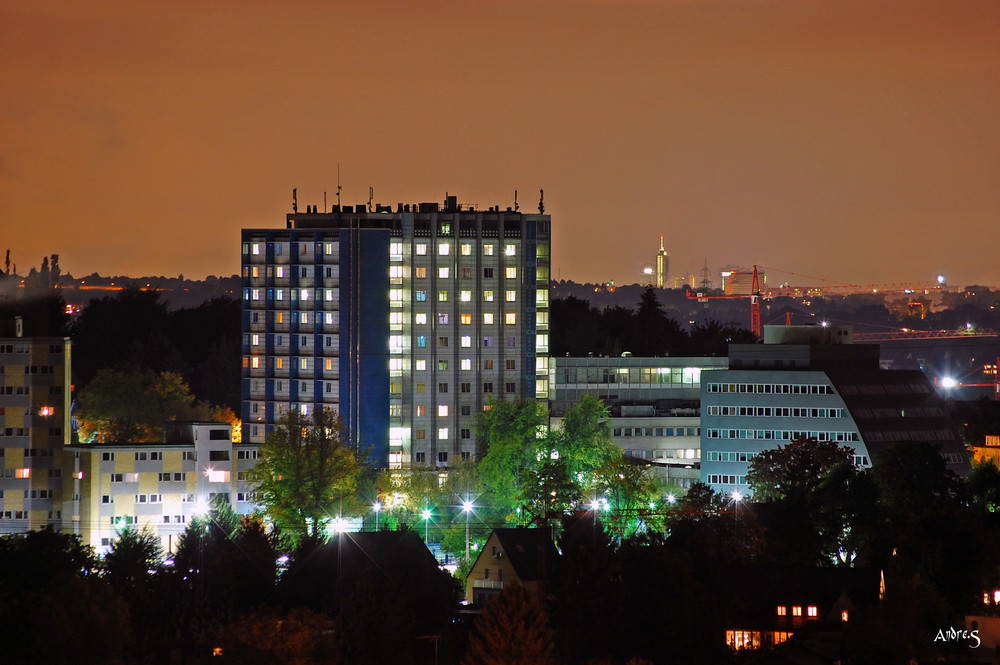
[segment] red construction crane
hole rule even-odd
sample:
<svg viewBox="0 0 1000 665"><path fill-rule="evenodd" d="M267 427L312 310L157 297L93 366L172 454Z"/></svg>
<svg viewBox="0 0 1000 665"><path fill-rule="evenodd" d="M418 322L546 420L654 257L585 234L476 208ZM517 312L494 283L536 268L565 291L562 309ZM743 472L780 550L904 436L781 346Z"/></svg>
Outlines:
<svg viewBox="0 0 1000 665"><path fill-rule="evenodd" d="M753 266L751 294L743 294L707 295L703 292L699 292L692 294L690 290L686 292L687 299L694 299L700 302L706 302L711 299L729 299L750 298L751 311L750 314L750 329L759 340L762 336L761 324L760 303L761 297L759 284L757 264Z"/></svg>

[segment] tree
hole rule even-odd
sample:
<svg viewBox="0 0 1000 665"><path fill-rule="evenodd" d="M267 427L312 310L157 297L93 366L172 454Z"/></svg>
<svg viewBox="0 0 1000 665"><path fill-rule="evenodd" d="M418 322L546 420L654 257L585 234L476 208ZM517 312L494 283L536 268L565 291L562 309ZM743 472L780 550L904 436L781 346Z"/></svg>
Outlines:
<svg viewBox="0 0 1000 665"><path fill-rule="evenodd" d="M746 478L757 501L771 501L791 498L795 499L804 498L812 493L822 484L824 477L839 465L853 465L853 449L840 447L835 441L819 441L815 438L796 439L786 445L759 453L750 461Z"/></svg>
<svg viewBox="0 0 1000 665"><path fill-rule="evenodd" d="M134 589L141 585L161 563L163 550L159 538L147 526L140 530L129 528L122 529L113 541L102 563L103 572L112 585L128 589Z"/></svg>
<svg viewBox="0 0 1000 665"><path fill-rule="evenodd" d="M158 442L162 440L162 427L165 422L180 420L221 420L227 422L235 420L235 415L205 403L196 403L182 377L174 372L154 373L148 369L102 369L80 395L79 434L81 442Z"/></svg>
<svg viewBox="0 0 1000 665"><path fill-rule="evenodd" d="M265 512L279 529L295 543L305 535L318 536L336 516L351 514L356 508L355 490L361 467L357 452L350 446L348 433L340 415L329 409L316 413L311 419L294 410L287 412L267 435L265 442L260 448L258 464L250 471L248 480Z"/></svg>
<svg viewBox="0 0 1000 665"><path fill-rule="evenodd" d="M559 431L554 434L554 445L558 453L559 459L564 460L569 474L580 486L580 490L585 493L591 490L596 470L607 462L622 457L621 449L613 442L610 425L611 417L608 407L598 398L586 393L564 415Z"/></svg>
<svg viewBox="0 0 1000 665"><path fill-rule="evenodd" d="M606 518L612 531L620 538L626 538L643 531L662 531L663 526L662 519L650 507L659 497L659 485L644 463L625 458L620 451L617 457L607 460L597 471L597 485L608 502L609 514Z"/></svg>
<svg viewBox="0 0 1000 665"><path fill-rule="evenodd" d="M525 588L516 582L505 586L501 594L490 601L476 622L463 663L467 665L507 665L514 663L521 665L547 665L556 663L553 637L544 608Z"/></svg>
<svg viewBox="0 0 1000 665"><path fill-rule="evenodd" d="M535 401L491 401L486 409L478 414L476 422L477 443L479 447L479 474L496 506L509 513L525 501L525 489L531 475L536 472L542 459L548 454L547 431L548 416L543 406Z"/></svg>

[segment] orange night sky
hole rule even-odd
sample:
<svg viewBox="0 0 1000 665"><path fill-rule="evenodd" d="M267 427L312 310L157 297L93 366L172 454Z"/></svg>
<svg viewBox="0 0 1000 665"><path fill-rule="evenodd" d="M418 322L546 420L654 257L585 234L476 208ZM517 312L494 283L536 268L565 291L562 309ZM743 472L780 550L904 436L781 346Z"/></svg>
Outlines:
<svg viewBox="0 0 1000 665"><path fill-rule="evenodd" d="M923 281L942 271L952 284L1000 283L1000 1L888 0L381 1L5 0L0 7L0 254L8 248L21 273L56 252L66 273L201 276L238 273L240 227L282 225L297 186L299 205L333 203L339 165L345 205L367 202L369 185L380 203L442 201L446 191L477 207L512 205L515 188L523 211L535 211L540 187L553 220L553 277L583 281L635 282L665 236L673 274L756 263L768 267L773 280L804 282L781 271L814 276L840 283Z"/></svg>

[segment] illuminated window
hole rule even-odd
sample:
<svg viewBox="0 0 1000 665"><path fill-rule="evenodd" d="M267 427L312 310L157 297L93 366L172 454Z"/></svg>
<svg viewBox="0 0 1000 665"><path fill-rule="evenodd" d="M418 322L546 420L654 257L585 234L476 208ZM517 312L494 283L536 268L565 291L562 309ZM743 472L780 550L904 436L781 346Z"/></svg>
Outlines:
<svg viewBox="0 0 1000 665"><path fill-rule="evenodd" d="M324 253L328 256L333 254L334 250L334 243L328 242L324 244ZM394 243L397 245L399 243Z"/></svg>
<svg viewBox="0 0 1000 665"><path fill-rule="evenodd" d="M415 277L419 279L426 278L426 274L427 270L426 267L415 267Z"/></svg>
<svg viewBox="0 0 1000 665"><path fill-rule="evenodd" d="M275 368L279 370L283 369L284 363L284 358L279 357L275 359Z"/></svg>
<svg viewBox="0 0 1000 665"><path fill-rule="evenodd" d="M327 358L329 359L325 359L325 370L328 371L332 371L333 369L333 359ZM395 359L398 360L401 364L401 359ZM394 361L389 361L392 362Z"/></svg>
<svg viewBox="0 0 1000 665"><path fill-rule="evenodd" d="M402 300L403 293L402 289L390 289L389 294L390 301L397 302L401 302Z"/></svg>
<svg viewBox="0 0 1000 665"><path fill-rule="evenodd" d="M310 289L300 289L300 300L304 301L308 301L310 293Z"/></svg>
<svg viewBox="0 0 1000 665"><path fill-rule="evenodd" d="M256 301L260 299L260 290L255 288L256 289L251 289L251 299Z"/></svg>
<svg viewBox="0 0 1000 665"><path fill-rule="evenodd" d="M20 479L26 479L30 478L31 472L31 468L19 468L14 470L14 477Z"/></svg>
<svg viewBox="0 0 1000 665"><path fill-rule="evenodd" d="M259 277L259 267L254 265L251 269L251 276L255 278Z"/></svg>
<svg viewBox="0 0 1000 665"><path fill-rule="evenodd" d="M494 324L494 314L489 312L483 314L483 323L489 325Z"/></svg>
<svg viewBox="0 0 1000 665"><path fill-rule="evenodd" d="M471 348L471 335L464 335L461 338L460 346L464 348Z"/></svg>
<svg viewBox="0 0 1000 665"><path fill-rule="evenodd" d="M512 266L505 267L505 275L507 279L515 279L517 276L517 268Z"/></svg>
<svg viewBox="0 0 1000 665"><path fill-rule="evenodd" d="M426 369L426 360L416 360L415 363L415 369L418 371L425 371Z"/></svg>
<svg viewBox="0 0 1000 665"><path fill-rule="evenodd" d="M389 318L390 324L402 324L402 312L391 312Z"/></svg>
<svg viewBox="0 0 1000 665"><path fill-rule="evenodd" d="M483 300L486 302L492 302L494 299L494 292L491 290L483 290Z"/></svg>
<svg viewBox="0 0 1000 665"><path fill-rule="evenodd" d="M447 325L449 318L447 313L439 312L438 315L438 324L443 325Z"/></svg>
<svg viewBox="0 0 1000 665"><path fill-rule="evenodd" d="M403 337L400 335L391 335L389 338L389 345L390 351L395 352L401 352L403 345Z"/></svg>
<svg viewBox="0 0 1000 665"><path fill-rule="evenodd" d="M787 614L787 607L782 605L778 605L780 606L777 606L777 616L786 616Z"/></svg>
<svg viewBox="0 0 1000 665"><path fill-rule="evenodd" d="M447 243L439 243L438 252L440 256L446 256L450 254L450 245Z"/></svg>
<svg viewBox="0 0 1000 665"><path fill-rule="evenodd" d="M260 365L260 358L257 356L253 356L251 359L251 368L254 369L259 369Z"/></svg>
<svg viewBox="0 0 1000 665"><path fill-rule="evenodd" d="M422 417L426 415L426 407L423 405L417 405L415 408L415 415L418 417Z"/></svg>
<svg viewBox="0 0 1000 665"><path fill-rule="evenodd" d="M389 275L391 279L401 279L403 276L403 267L398 265L390 266Z"/></svg>
<svg viewBox="0 0 1000 665"><path fill-rule="evenodd" d="M426 291L419 291L419 290L415 292L415 297L416 301L421 302L426 301L427 295Z"/></svg>
<svg viewBox="0 0 1000 665"><path fill-rule="evenodd" d="M447 417L449 410L449 406L445 404L438 404L438 417Z"/></svg>
<svg viewBox="0 0 1000 665"><path fill-rule="evenodd" d="M438 291L438 301L441 302L447 302L448 300L448 291L446 290L442 290Z"/></svg>
<svg viewBox="0 0 1000 665"><path fill-rule="evenodd" d="M427 323L427 313L417 313L414 318L415 324L419 325L423 325Z"/></svg>
<svg viewBox="0 0 1000 665"><path fill-rule="evenodd" d="M505 302L516 302L516 290L505 290Z"/></svg>
<svg viewBox="0 0 1000 665"><path fill-rule="evenodd" d="M512 325L516 324L516 313L509 312L505 314L505 324Z"/></svg>
<svg viewBox="0 0 1000 665"><path fill-rule="evenodd" d="M490 256L494 255L494 244L483 244L483 255Z"/></svg>
<svg viewBox="0 0 1000 665"><path fill-rule="evenodd" d="M438 277L441 279L447 279L449 276L449 268L447 267L440 267Z"/></svg>
<svg viewBox="0 0 1000 665"><path fill-rule="evenodd" d="M849 612L846 610L842 610L841 615L841 621L846 623L849 619Z"/></svg>
<svg viewBox="0 0 1000 665"><path fill-rule="evenodd" d="M792 613L793 617L801 617L802 615L802 610L801 606L793 606L792 609Z"/></svg>
<svg viewBox="0 0 1000 665"><path fill-rule="evenodd" d="M309 368L309 359L307 358L300 358L300 370L308 370Z"/></svg>
<svg viewBox="0 0 1000 665"><path fill-rule="evenodd" d="M309 322L309 314L306 312L302 312L300 316L300 322L303 324L308 324Z"/></svg>
<svg viewBox="0 0 1000 665"><path fill-rule="evenodd" d="M472 252L472 245L468 243L463 243L460 247L460 251L461 255L466 256L470 256Z"/></svg>
<svg viewBox="0 0 1000 665"><path fill-rule="evenodd" d="M418 255L426 255L427 251L427 243L418 243L415 247L415 253Z"/></svg>
<svg viewBox="0 0 1000 665"><path fill-rule="evenodd" d="M403 251L403 244L400 242L391 242L390 245L390 254L395 255L401 255Z"/></svg>
<svg viewBox="0 0 1000 665"><path fill-rule="evenodd" d="M811 618L817 618L818 614L818 610L817 606L807 606L807 616Z"/></svg>
<svg viewBox="0 0 1000 665"><path fill-rule="evenodd" d="M516 245L512 244L506 244L504 252L506 256L510 257L516 255Z"/></svg>
<svg viewBox="0 0 1000 665"><path fill-rule="evenodd" d="M401 371L403 362L401 358L391 358L389 361L389 367L390 371Z"/></svg>
<svg viewBox="0 0 1000 665"><path fill-rule="evenodd" d="M446 360L438 360L438 370L439 370L443 371L448 369L448 361Z"/></svg>
<svg viewBox="0 0 1000 665"><path fill-rule="evenodd" d="M464 313L460 314L460 324L466 325L470 325L472 322L472 313Z"/></svg>
<svg viewBox="0 0 1000 665"><path fill-rule="evenodd" d="M283 324L284 320L284 313L282 312L276 312L275 315L275 322L278 324Z"/></svg>
<svg viewBox="0 0 1000 665"><path fill-rule="evenodd" d="M418 336L417 337L417 347L424 348L426 347L426 336L422 335Z"/></svg>
<svg viewBox="0 0 1000 665"><path fill-rule="evenodd" d="M252 254L255 255L260 255L260 243L252 243L251 248Z"/></svg>
<svg viewBox="0 0 1000 665"><path fill-rule="evenodd" d="M471 302L471 291L467 290L460 291L460 298L461 302Z"/></svg>
<svg viewBox="0 0 1000 665"><path fill-rule="evenodd" d="M389 390L390 394L397 394L401 393L402 389L402 383L398 381L394 381L389 383Z"/></svg>
<svg viewBox="0 0 1000 665"><path fill-rule="evenodd" d="M448 438L449 430L446 426L438 429L438 440L447 440Z"/></svg>
<svg viewBox="0 0 1000 665"><path fill-rule="evenodd" d="M461 370L466 371L471 371L472 366L471 359L467 358L463 358L461 361Z"/></svg>
<svg viewBox="0 0 1000 665"><path fill-rule="evenodd" d="M275 268L275 276L278 278L282 278L285 276L284 273L284 269L282 266L278 266L276 267Z"/></svg>

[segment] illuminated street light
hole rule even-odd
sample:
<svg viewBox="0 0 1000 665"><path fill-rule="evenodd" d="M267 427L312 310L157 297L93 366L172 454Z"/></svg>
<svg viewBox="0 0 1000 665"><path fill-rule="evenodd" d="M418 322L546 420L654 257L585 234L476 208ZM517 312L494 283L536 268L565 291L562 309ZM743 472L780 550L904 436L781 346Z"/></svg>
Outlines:
<svg viewBox="0 0 1000 665"><path fill-rule="evenodd" d="M373 510L375 514L376 523L375 524L375 531L379 531L379 514L382 508L381 502L377 501L373 504Z"/></svg>
<svg viewBox="0 0 1000 665"><path fill-rule="evenodd" d="M428 509L424 509L422 512L422 517L425 522L425 543L429 543L429 520L431 516L431 511Z"/></svg>
<svg viewBox="0 0 1000 665"><path fill-rule="evenodd" d="M463 510L466 516L466 531L465 536L466 542L465 559L468 564L470 557L470 515L474 506L468 499L463 502Z"/></svg>
<svg viewBox="0 0 1000 665"><path fill-rule="evenodd" d="M957 386L957 382L954 378L948 377L943 377L940 381L942 387L946 389L951 389Z"/></svg>
<svg viewBox="0 0 1000 665"><path fill-rule="evenodd" d="M731 499L736 503L739 503L742 499L743 498L741 493L737 490L733 490L730 495Z"/></svg>

